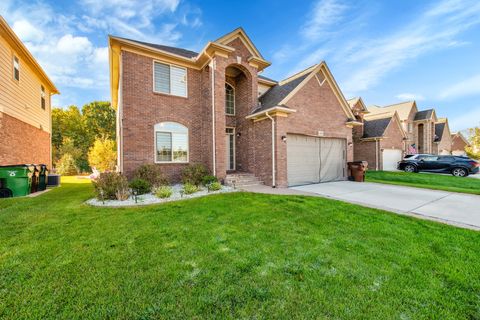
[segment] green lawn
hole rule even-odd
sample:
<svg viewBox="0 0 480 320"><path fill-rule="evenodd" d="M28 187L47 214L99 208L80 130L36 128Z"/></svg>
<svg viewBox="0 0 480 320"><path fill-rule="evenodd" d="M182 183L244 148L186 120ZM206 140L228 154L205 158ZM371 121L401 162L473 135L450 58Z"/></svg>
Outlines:
<svg viewBox="0 0 480 320"><path fill-rule="evenodd" d="M480 319L480 233L321 198L294 196L277 196L243 193L217 195L161 205L123 209L104 209L89 207L82 203L93 195L88 181L66 178L62 187L36 198L0 200L0 319L94 319L223 318L288 319L296 318L367 319Z"/></svg>
<svg viewBox="0 0 480 320"><path fill-rule="evenodd" d="M465 193L476 194L480 194L480 179L467 178L463 177L456 177L449 175L418 173L397 172L379 171L367 171L366 181L398 185L402 185L423 188Z"/></svg>

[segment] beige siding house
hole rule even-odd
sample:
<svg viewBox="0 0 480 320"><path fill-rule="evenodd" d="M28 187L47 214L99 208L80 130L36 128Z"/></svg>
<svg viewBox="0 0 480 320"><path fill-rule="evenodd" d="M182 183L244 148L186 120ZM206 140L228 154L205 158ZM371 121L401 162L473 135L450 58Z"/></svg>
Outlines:
<svg viewBox="0 0 480 320"><path fill-rule="evenodd" d="M60 93L31 54L0 15L0 141L0 165L5 165L25 163L41 163L51 166L51 95Z"/></svg>

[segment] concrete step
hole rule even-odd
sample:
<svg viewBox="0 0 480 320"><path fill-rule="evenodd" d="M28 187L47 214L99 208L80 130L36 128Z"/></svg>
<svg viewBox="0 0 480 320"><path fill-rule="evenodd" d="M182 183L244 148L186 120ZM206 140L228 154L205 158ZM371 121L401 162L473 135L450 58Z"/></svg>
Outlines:
<svg viewBox="0 0 480 320"><path fill-rule="evenodd" d="M259 185L263 185L263 182L253 175L254 174L248 173L233 173L231 174L227 174L226 178L225 179L225 184L229 186L241 187Z"/></svg>

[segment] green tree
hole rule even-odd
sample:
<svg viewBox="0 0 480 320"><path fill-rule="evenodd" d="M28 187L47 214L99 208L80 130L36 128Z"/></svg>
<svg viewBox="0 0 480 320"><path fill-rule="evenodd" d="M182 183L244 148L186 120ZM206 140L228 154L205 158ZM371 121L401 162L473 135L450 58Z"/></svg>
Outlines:
<svg viewBox="0 0 480 320"><path fill-rule="evenodd" d="M67 153L65 153L56 164L57 172L62 175L74 175L78 174L78 169L75 163L75 159L74 158L71 154Z"/></svg>
<svg viewBox="0 0 480 320"><path fill-rule="evenodd" d="M115 169L117 155L116 152L116 145L114 140L108 139L97 139L94 143L88 154L88 159L89 163L92 168L94 167L98 170L102 172L111 171Z"/></svg>
<svg viewBox="0 0 480 320"><path fill-rule="evenodd" d="M100 101L95 101L90 103L83 106L82 111L83 118L87 132L89 136L93 140L101 138L115 140L116 126L116 115L115 111L111 106L110 102Z"/></svg>

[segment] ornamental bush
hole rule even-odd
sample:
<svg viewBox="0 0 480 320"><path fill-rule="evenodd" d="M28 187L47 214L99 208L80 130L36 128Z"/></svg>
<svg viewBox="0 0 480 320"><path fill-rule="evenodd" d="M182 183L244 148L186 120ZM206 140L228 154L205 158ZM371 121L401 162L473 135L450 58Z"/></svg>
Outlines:
<svg viewBox="0 0 480 320"><path fill-rule="evenodd" d="M159 187L163 185L168 185L168 180L164 176L161 170L160 166L153 164L144 164L137 168L134 173L134 178L141 179L146 181L151 185L149 186L154 188Z"/></svg>
<svg viewBox="0 0 480 320"><path fill-rule="evenodd" d="M74 175L78 174L78 168L76 165L75 160L71 154L67 153L65 153L56 164L56 170L59 174L64 175Z"/></svg>
<svg viewBox="0 0 480 320"><path fill-rule="evenodd" d="M173 193L173 191L171 187L169 186L159 186L155 191L155 195L159 198L170 198Z"/></svg>
<svg viewBox="0 0 480 320"><path fill-rule="evenodd" d="M128 181L126 177L120 173L114 172L104 172L106 173L101 173L99 177L93 182L94 186L94 190L96 197L100 200L124 200L128 199L129 193L129 188Z"/></svg>
<svg viewBox="0 0 480 320"><path fill-rule="evenodd" d="M137 195L141 195L146 194L150 192L152 188L151 184L147 181L143 179L138 178L134 178L134 179L130 181L129 186L131 189L137 192Z"/></svg>
<svg viewBox="0 0 480 320"><path fill-rule="evenodd" d="M213 182L208 185L209 191L216 191L221 190L222 186L219 182Z"/></svg>
<svg viewBox="0 0 480 320"><path fill-rule="evenodd" d="M195 193L199 191L199 187L193 184L189 183L185 183L183 187L184 194L189 195Z"/></svg>
<svg viewBox="0 0 480 320"><path fill-rule="evenodd" d="M202 184L204 177L206 177L209 173L206 167L202 164L191 164L193 165L188 165L182 172L182 182L185 184L189 183L194 185L198 187Z"/></svg>

